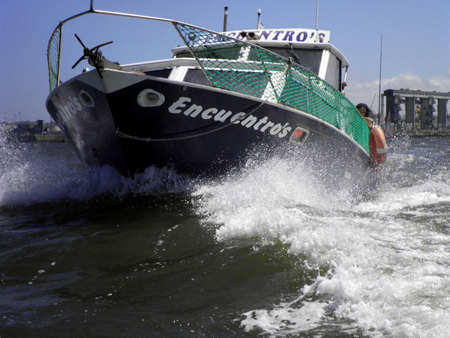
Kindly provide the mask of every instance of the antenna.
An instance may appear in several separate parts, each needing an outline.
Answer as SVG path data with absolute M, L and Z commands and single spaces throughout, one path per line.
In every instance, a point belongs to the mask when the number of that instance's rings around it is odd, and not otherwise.
M 380 56 L 380 60 L 379 79 L 379 96 L 378 115 L 378 124 L 381 125 L 381 99 L 382 101 L 381 94 L 381 87 L 382 69 L 382 48 L 383 40 L 383 36 L 381 33 L 381 37 Z
M 318 27 L 319 11 L 319 0 L 317 0 L 316 3 L 316 31 L 318 31 Z
M 315 42 L 320 42 L 319 33 L 318 25 L 319 15 L 319 0 L 316 0 L 316 33 Z
M 257 29 L 260 29 L 261 25 L 260 23 L 261 9 L 258 9 L 258 16 L 257 25 Z

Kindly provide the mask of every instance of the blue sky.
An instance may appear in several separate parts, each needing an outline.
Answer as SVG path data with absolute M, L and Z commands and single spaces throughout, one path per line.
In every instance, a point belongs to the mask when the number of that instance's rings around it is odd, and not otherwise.
M 331 30 L 331 42 L 346 55 L 350 62 L 347 96 L 354 104 L 365 102 L 376 111 L 378 110 L 378 84 L 380 60 L 380 39 L 383 34 L 382 89 L 398 89 L 450 91 L 450 0 L 319 0 L 319 29 Z M 0 0 L 0 121 L 4 121 L 50 119 L 44 104 L 49 92 L 46 54 L 48 39 L 58 23 L 70 16 L 89 9 L 90 0 Z M 174 19 L 218 31 L 222 31 L 224 6 L 229 6 L 228 30 L 252 29 L 256 27 L 258 8 L 262 11 L 261 20 L 266 28 L 315 28 L 316 0 L 190 0 L 94 0 L 95 9 L 133 13 Z M 88 46 L 94 46 L 114 39 L 114 44 L 103 48 L 104 55 L 112 61 L 118 61 L 123 64 L 171 57 L 170 49 L 182 42 L 168 25 L 149 25 L 144 22 L 134 24 L 130 19 L 110 18 L 98 15 L 90 15 L 78 21 L 68 23 L 64 30 L 63 81 L 78 73 L 88 65 L 85 61 L 72 72 L 71 67 L 82 54 L 82 49 L 72 34 L 77 33 Z

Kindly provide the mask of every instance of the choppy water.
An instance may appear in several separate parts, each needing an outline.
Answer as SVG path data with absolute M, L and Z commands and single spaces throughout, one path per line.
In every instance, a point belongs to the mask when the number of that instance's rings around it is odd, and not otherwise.
M 135 179 L 123 178 L 110 168 L 85 171 L 66 144 L 12 144 L 0 141 L 0 337 L 422 337 L 450 337 L 450 139 L 395 140 L 390 146 L 389 162 L 382 175 L 378 189 L 359 203 L 350 202 L 345 194 L 327 194 L 309 170 L 300 164 L 276 159 L 215 182 L 192 182 L 168 170 L 150 169 Z

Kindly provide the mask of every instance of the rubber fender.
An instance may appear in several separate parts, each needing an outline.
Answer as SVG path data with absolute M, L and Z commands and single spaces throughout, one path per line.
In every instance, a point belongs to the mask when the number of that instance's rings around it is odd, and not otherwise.
M 376 167 L 385 163 L 387 158 L 387 150 L 388 148 L 386 144 L 386 140 L 385 135 L 381 127 L 374 125 L 371 130 L 369 142 L 370 153 L 371 161 L 374 167 Z

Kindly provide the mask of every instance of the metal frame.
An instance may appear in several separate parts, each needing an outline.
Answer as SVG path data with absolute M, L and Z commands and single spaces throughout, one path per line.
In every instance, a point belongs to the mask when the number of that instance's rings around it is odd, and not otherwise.
M 114 16 L 133 18 L 140 19 L 163 22 L 171 23 L 174 25 L 181 24 L 195 28 L 200 29 L 206 32 L 217 34 L 217 32 L 179 21 L 168 19 L 156 17 L 141 15 L 132 14 L 126 13 L 96 10 L 94 8 L 94 0 L 91 0 L 90 8 L 89 10 L 72 16 L 60 22 L 53 32 L 50 39 L 47 50 L 47 61 L 50 66 L 50 51 L 51 43 L 55 34 L 56 34 L 59 29 L 60 33 L 59 42 L 58 61 L 58 65 L 56 85 L 55 88 L 60 85 L 60 73 L 62 49 L 62 44 L 63 26 L 68 22 L 77 18 L 90 14 L 98 14 Z M 52 90 L 50 81 L 50 88 L 52 92 Z M 248 43 L 244 41 L 240 42 Z M 236 40 L 238 39 L 230 38 Z

